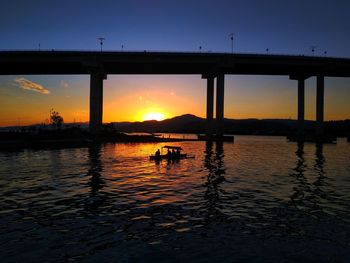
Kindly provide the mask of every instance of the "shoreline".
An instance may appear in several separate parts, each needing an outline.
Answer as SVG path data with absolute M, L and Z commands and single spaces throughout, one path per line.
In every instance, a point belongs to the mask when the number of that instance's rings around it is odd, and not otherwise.
M 117 142 L 126 143 L 157 143 L 170 142 L 193 141 L 203 141 L 203 140 L 183 138 L 160 138 L 152 136 L 144 135 L 125 135 L 127 136 L 105 137 L 101 137 L 91 138 L 87 137 L 75 138 L 60 138 L 40 139 L 36 138 L 28 139 L 20 139 L 0 140 L 0 151 L 16 150 L 29 149 L 49 149 L 64 148 L 85 147 L 97 143 L 119 143 Z

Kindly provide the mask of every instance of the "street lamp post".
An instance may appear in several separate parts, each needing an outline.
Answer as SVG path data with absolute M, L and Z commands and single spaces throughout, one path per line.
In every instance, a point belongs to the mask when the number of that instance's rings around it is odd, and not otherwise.
M 314 46 L 311 46 L 312 55 L 314 56 L 315 50 L 317 46 L 313 45 Z
M 105 38 L 101 37 L 97 39 L 100 41 L 100 50 L 102 53 L 103 40 L 104 42 Z
M 233 55 L 233 41 L 234 33 L 232 33 L 228 36 L 230 36 L 231 44 L 231 52 Z

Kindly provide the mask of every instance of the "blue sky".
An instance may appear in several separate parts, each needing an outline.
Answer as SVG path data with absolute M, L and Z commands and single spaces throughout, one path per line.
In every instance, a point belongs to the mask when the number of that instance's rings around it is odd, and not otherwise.
M 99 49 L 97 38 L 101 36 L 106 38 L 104 49 L 119 50 L 123 44 L 126 49 L 135 50 L 197 50 L 200 45 L 206 50 L 225 52 L 230 50 L 229 32 L 235 33 L 234 42 L 234 51 L 239 52 L 264 52 L 267 47 L 271 52 L 297 54 L 311 54 L 310 45 L 317 45 L 316 52 L 322 54 L 326 49 L 329 55 L 340 56 L 350 56 L 350 32 L 348 11 L 350 7 L 350 1 L 302 1 L 298 0 L 290 1 L 233 1 L 132 1 L 82 1 L 78 0 L 70 1 L 15 1 L 2 1 L 0 30 L 2 37 L 0 49 L 37 49 L 39 42 L 42 48 L 53 49 Z

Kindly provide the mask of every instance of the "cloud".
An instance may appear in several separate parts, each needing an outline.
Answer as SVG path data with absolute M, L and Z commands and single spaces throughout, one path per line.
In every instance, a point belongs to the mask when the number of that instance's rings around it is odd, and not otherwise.
M 23 89 L 29 90 L 37 92 L 44 94 L 50 94 L 50 91 L 41 85 L 33 82 L 24 78 L 18 78 L 14 80 L 19 86 Z

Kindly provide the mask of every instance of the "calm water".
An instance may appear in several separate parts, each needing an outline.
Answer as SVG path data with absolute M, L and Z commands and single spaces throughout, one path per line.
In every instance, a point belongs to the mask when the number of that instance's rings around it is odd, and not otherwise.
M 165 144 L 108 144 L 85 148 L 50 150 L 27 150 L 15 153 L 0 153 L 0 262 L 7 262 L 158 262 L 228 262 L 243 261 L 266 262 L 350 262 L 350 144 L 342 140 L 335 145 L 324 145 L 287 143 L 283 137 L 268 137 L 236 136 L 236 143 L 212 144 L 201 142 L 187 142 L 172 144 L 182 146 L 187 153 L 196 155 L 196 159 L 187 159 L 172 163 L 163 160 L 160 164 L 147 160 L 149 155 Z

